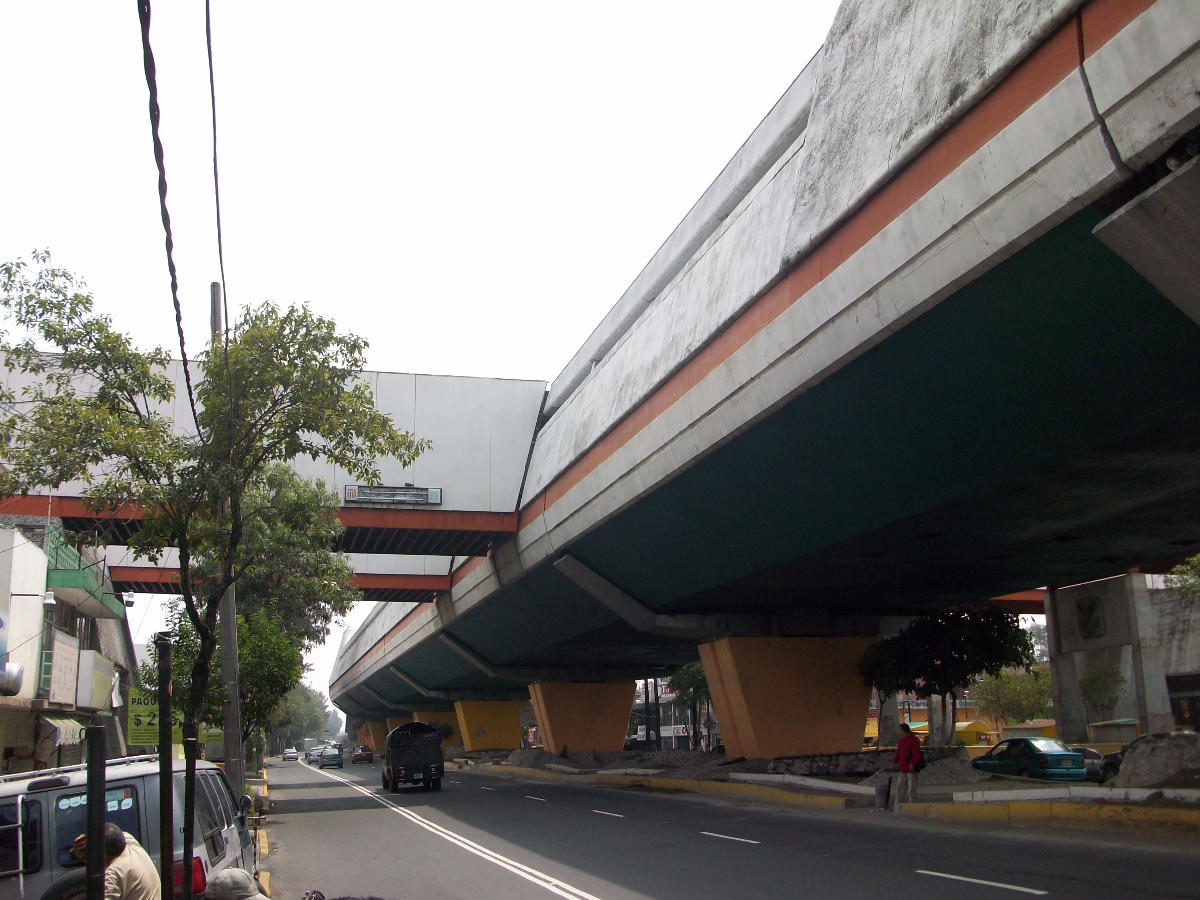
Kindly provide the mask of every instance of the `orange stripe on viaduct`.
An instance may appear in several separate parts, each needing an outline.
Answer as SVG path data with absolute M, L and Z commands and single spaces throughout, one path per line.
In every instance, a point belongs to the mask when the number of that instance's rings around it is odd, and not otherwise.
M 450 575 L 443 575 L 355 573 L 350 580 L 353 586 L 360 589 L 377 589 L 446 591 L 450 589 Z M 173 567 L 126 566 L 109 566 L 110 579 L 115 582 L 137 582 L 149 584 L 177 584 L 179 580 L 179 568 Z
M 987 95 L 901 169 L 759 299 L 549 485 L 521 508 L 520 527 L 525 527 L 561 499 L 571 489 L 774 320 L 803 297 L 895 219 L 1034 104 L 1139 15 L 1153 5 L 1154 0 L 1093 0 L 1070 18 L 1014 68 Z M 1079 48 L 1079 28 L 1084 36 L 1083 59 Z
M 471 511 L 344 507 L 339 509 L 339 517 L 346 528 L 408 529 L 421 530 L 515 532 L 517 523 L 517 513 L 510 512 Z M 96 518 L 135 521 L 143 517 L 144 511 L 137 505 L 124 505 L 112 510 L 93 511 L 78 497 L 47 497 L 43 495 L 11 496 L 0 500 L 0 515 L 47 516 L 63 518 Z

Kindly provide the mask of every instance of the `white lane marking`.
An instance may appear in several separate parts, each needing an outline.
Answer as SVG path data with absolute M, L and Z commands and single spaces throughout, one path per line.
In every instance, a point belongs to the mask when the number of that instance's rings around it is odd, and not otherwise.
M 483 790 L 490 791 L 495 791 L 496 789 L 491 787 L 481 786 L 482 791 Z
M 626 817 L 622 814 L 619 814 L 596 809 L 591 810 L 596 813 L 608 816 L 622 818 Z
M 702 831 L 701 834 L 718 838 L 752 844 L 761 844 L 760 841 L 743 838 L 717 833 Z
M 449 780 L 449 783 L 454 784 L 459 784 L 462 782 L 455 780 Z
M 1046 895 L 1047 891 L 992 881 L 979 879 L 922 869 L 917 869 L 915 873 L 931 876 L 1004 889 L 1036 895 Z
M 548 802 L 545 798 L 536 797 L 531 795 L 523 795 L 528 799 L 534 800 L 540 802 Z
M 538 870 L 508 858 L 411 811 L 357 783 L 319 769 L 321 774 L 346 786 L 370 798 L 422 828 L 516 875 L 568 900 L 599 900 L 601 899 Z

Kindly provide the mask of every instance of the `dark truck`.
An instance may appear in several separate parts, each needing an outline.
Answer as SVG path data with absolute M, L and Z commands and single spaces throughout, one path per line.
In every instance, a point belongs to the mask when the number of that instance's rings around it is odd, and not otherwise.
M 425 790 L 440 790 L 444 770 L 441 735 L 435 726 L 421 721 L 416 721 L 402 724 L 388 733 L 383 757 L 382 782 L 384 789 L 395 792 L 404 784 L 421 784 Z

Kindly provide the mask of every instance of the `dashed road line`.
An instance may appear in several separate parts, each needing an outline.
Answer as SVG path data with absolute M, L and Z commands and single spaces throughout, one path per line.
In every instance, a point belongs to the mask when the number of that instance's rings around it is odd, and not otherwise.
M 760 841 L 706 831 L 702 831 L 701 834 L 718 838 L 751 844 L 761 844 Z
M 534 800 L 540 802 L 547 802 L 546 798 L 542 798 L 530 795 L 523 795 L 528 799 Z
M 567 900 L 597 900 L 601 899 L 554 877 L 500 854 L 391 801 L 358 783 L 323 771 L 319 774 L 338 782 L 370 798 L 416 825 L 471 853 L 500 867 Z
M 625 816 L 621 814 L 595 809 L 591 810 L 595 813 L 612 817 L 624 818 Z
M 919 874 L 998 888 L 1035 895 L 1046 895 L 1047 891 L 1016 885 L 974 878 L 929 870 L 918 869 L 914 871 Z
M 481 786 L 481 789 L 487 791 L 495 791 L 496 789 L 491 787 L 483 786 Z

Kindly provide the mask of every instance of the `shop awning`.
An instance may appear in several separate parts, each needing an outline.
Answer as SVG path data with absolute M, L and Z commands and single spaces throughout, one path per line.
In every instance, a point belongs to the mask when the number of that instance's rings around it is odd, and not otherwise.
M 82 741 L 85 733 L 85 725 L 73 719 L 53 716 L 42 716 L 42 722 L 54 729 L 56 733 L 55 746 L 66 746 L 78 744 Z

